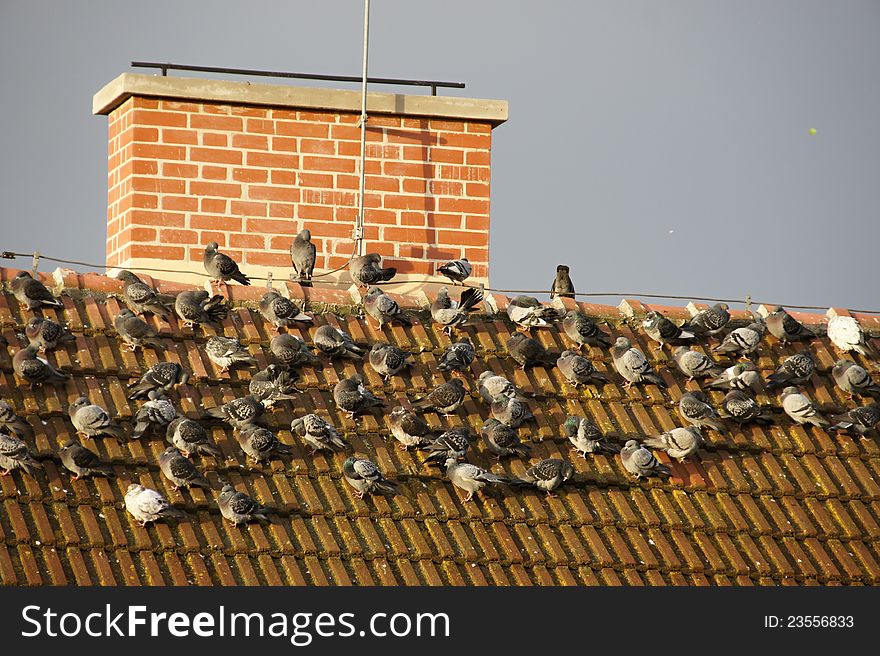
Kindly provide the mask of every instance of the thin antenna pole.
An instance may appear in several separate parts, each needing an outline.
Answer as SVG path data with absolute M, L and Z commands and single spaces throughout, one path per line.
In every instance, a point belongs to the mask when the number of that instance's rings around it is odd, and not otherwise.
M 370 0 L 365 0 L 364 7 L 363 59 L 362 64 L 362 95 L 360 125 L 361 134 L 360 149 L 359 209 L 354 236 L 357 246 L 356 251 L 358 255 L 364 255 L 364 215 L 365 193 L 365 156 L 367 115 L 366 110 L 367 92 L 368 56 L 369 26 L 369 18 Z

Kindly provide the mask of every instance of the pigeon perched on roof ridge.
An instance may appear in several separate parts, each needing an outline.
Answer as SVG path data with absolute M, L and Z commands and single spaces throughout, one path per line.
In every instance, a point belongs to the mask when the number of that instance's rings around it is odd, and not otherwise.
M 479 304 L 483 299 L 483 293 L 480 288 L 468 287 L 463 291 L 458 302 L 449 299 L 447 287 L 443 287 L 438 290 L 436 298 L 430 307 L 433 322 L 443 327 L 443 333 L 451 335 L 453 330 L 469 324 L 470 313 L 479 310 Z
M 193 327 L 197 324 L 208 324 L 220 327 L 221 323 L 228 315 L 228 307 L 222 295 L 211 296 L 206 290 L 186 290 L 179 293 L 175 300 L 174 311 L 181 320 L 183 326 Z
M 351 259 L 348 266 L 350 275 L 357 285 L 365 288 L 380 282 L 385 282 L 389 281 L 396 275 L 397 271 L 396 267 L 381 268 L 382 257 L 376 253 L 369 253 L 362 256 L 356 256 Z
M 729 323 L 730 319 L 729 306 L 725 303 L 717 303 L 712 306 L 699 311 L 689 320 L 682 325 L 682 329 L 689 331 L 700 337 L 705 335 L 714 336 L 722 332 Z
M 510 320 L 519 326 L 527 329 L 535 327 L 548 327 L 552 324 L 547 319 L 555 321 L 559 316 L 559 312 L 555 307 L 542 305 L 537 298 L 525 295 L 518 295 L 510 299 L 506 312 Z
M 641 325 L 646 334 L 659 344 L 653 350 L 662 349 L 666 343 L 671 343 L 692 342 L 696 339 L 696 335 L 681 328 L 661 313 L 655 310 L 651 310 L 646 315 Z
M 472 266 L 467 258 L 462 258 L 450 261 L 436 269 L 438 273 L 446 277 L 454 284 L 462 284 L 472 273 Z
M 238 263 L 230 257 L 218 251 L 218 242 L 211 242 L 206 245 L 203 257 L 203 263 L 207 273 L 211 276 L 214 281 L 227 283 L 232 280 L 246 286 L 251 284 L 250 278 L 240 271 Z
M 40 280 L 36 279 L 27 271 L 20 271 L 9 284 L 14 296 L 18 301 L 21 307 L 28 310 L 34 310 L 43 307 L 64 308 L 64 303 L 56 298 Z
M 567 311 L 562 321 L 563 329 L 568 338 L 575 342 L 580 349 L 583 345 L 602 347 L 610 347 L 613 343 L 608 335 L 600 330 L 597 324 L 585 313 L 579 310 L 572 310 Z
M 754 322 L 747 326 L 738 328 L 728 333 L 720 344 L 713 348 L 713 353 L 724 353 L 737 354 L 741 356 L 746 356 L 756 351 L 759 347 L 766 328 L 766 324 Z
M 148 312 L 160 317 L 167 322 L 174 313 L 175 298 L 171 295 L 161 294 L 148 285 L 132 272 L 125 270 L 120 270 L 115 277 L 124 282 L 123 294 L 125 303 L 136 310 L 139 315 Z
M 869 343 L 861 326 L 855 318 L 838 314 L 830 319 L 827 326 L 827 335 L 830 340 L 837 348 L 845 353 L 854 351 L 877 362 L 879 356 L 877 350 Z
M 775 306 L 772 312 L 769 313 L 765 319 L 767 330 L 783 344 L 798 340 L 807 340 L 815 338 L 817 335 L 811 330 L 786 312 L 782 306 Z
M 304 287 L 312 287 L 311 281 L 316 261 L 316 247 L 311 241 L 311 232 L 307 229 L 303 229 L 295 237 L 290 247 L 291 262 L 294 272 L 297 276 L 299 284 Z
M 385 293 L 378 287 L 371 287 L 363 298 L 364 312 L 378 322 L 380 330 L 385 323 L 393 321 L 397 321 L 407 326 L 412 326 L 412 321 L 404 312 L 393 298 Z

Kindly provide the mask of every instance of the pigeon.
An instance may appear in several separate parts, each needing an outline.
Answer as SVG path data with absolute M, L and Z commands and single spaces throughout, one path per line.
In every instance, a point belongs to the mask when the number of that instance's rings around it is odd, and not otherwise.
M 13 368 L 18 376 L 29 383 L 32 390 L 36 385 L 48 384 L 64 384 L 71 376 L 57 370 L 45 360 L 37 356 L 37 348 L 34 344 L 22 349 L 13 356 Z
M 565 350 L 557 360 L 557 366 L 567 381 L 575 387 L 588 384 L 597 384 L 603 382 L 607 382 L 607 378 L 601 373 L 597 371 L 591 361 L 569 350 Z
M 768 423 L 772 423 L 772 418 L 769 409 L 761 408 L 757 403 L 754 398 L 744 391 L 738 390 L 731 390 L 724 398 L 722 404 L 724 409 L 732 419 L 741 425 L 751 422 Z
M 258 463 L 266 461 L 274 455 L 287 455 L 292 452 L 287 445 L 283 444 L 273 432 L 267 428 L 253 424 L 243 423 L 235 433 L 236 439 L 240 447 L 248 457 Z
M 172 484 L 175 489 L 197 487 L 210 490 L 210 484 L 190 460 L 186 457 L 174 446 L 168 446 L 159 457 L 159 466 L 162 473 Z
M 272 407 L 277 401 L 286 400 L 292 400 L 297 398 L 290 393 L 299 391 L 295 386 L 291 373 L 275 364 L 271 364 L 251 377 L 248 389 L 249 393 L 261 401 L 267 409 Z
M 64 308 L 63 302 L 55 298 L 42 282 L 33 278 L 31 274 L 26 271 L 20 271 L 13 279 L 10 283 L 10 287 L 13 294 L 23 308 L 30 310 L 35 310 L 43 307 Z
M 810 352 L 806 351 L 801 351 L 785 359 L 775 372 L 769 376 L 767 385 L 768 389 L 793 385 L 795 386 L 803 384 L 809 380 L 815 368 L 814 360 Z
M 291 425 L 291 431 L 301 437 L 312 449 L 312 454 L 321 450 L 333 451 L 345 449 L 348 445 L 340 436 L 337 430 L 327 421 L 315 414 L 308 414 L 302 417 L 294 419 Z
M 396 321 L 408 326 L 412 325 L 412 321 L 406 316 L 397 303 L 397 302 L 377 287 L 371 287 L 363 300 L 364 309 L 366 313 L 378 322 L 380 330 L 385 323 Z
M 671 472 L 668 467 L 660 463 L 649 449 L 642 445 L 637 440 L 629 439 L 619 453 L 624 468 L 628 473 L 634 476 L 638 479 L 655 475 L 670 476 Z
M 706 355 L 698 351 L 689 350 L 686 346 L 680 346 L 673 352 L 673 359 L 680 371 L 688 377 L 688 381 L 709 376 L 719 376 L 723 371 L 722 367 L 718 366 Z
M 498 458 L 515 455 L 522 457 L 527 458 L 531 447 L 522 443 L 514 429 L 494 418 L 490 418 L 483 423 L 480 432 L 485 439 L 489 450 Z
M 463 501 L 468 502 L 472 500 L 474 494 L 479 491 L 487 484 L 498 484 L 509 485 L 511 481 L 506 477 L 493 474 L 487 470 L 467 462 L 459 463 L 456 458 L 450 456 L 445 462 L 447 476 L 456 488 L 457 487 L 469 493 Z
M 257 366 L 257 361 L 243 345 L 236 339 L 216 335 L 208 338 L 204 348 L 209 359 L 215 364 L 220 367 L 221 372 L 227 372 L 231 368 L 238 364 L 245 364 L 249 366 Z
M 461 259 L 453 260 L 437 268 L 437 272 L 446 277 L 454 284 L 462 284 L 472 273 L 472 266 L 466 257 Z
M 387 381 L 393 376 L 398 374 L 405 369 L 415 364 L 412 358 L 412 354 L 384 342 L 375 342 L 369 353 L 368 360 L 371 367 Z
M 165 347 L 158 338 L 156 333 L 143 319 L 137 316 L 129 309 L 123 309 L 114 319 L 114 327 L 122 340 L 129 346 L 131 351 L 147 346 L 157 351 L 166 351 Z
M 607 334 L 601 331 L 595 322 L 583 312 L 575 310 L 569 310 L 563 319 L 562 323 L 565 334 L 580 347 L 584 345 L 600 347 L 609 347 L 613 344 Z
M 245 493 L 236 491 L 232 485 L 226 484 L 222 489 L 217 499 L 217 503 L 222 516 L 235 526 L 255 520 L 262 522 L 269 522 L 267 515 L 271 510 L 259 504 L 252 498 Z
M 652 383 L 664 388 L 668 387 L 664 380 L 654 371 L 642 352 L 632 346 L 630 341 L 624 337 L 618 337 L 611 349 L 612 358 L 616 370 L 625 380 L 624 387 L 628 388 L 634 383 Z
M 339 381 L 335 386 L 333 392 L 334 401 L 339 409 L 347 413 L 351 419 L 355 419 L 355 415 L 369 412 L 372 408 L 383 407 L 387 405 L 384 401 L 376 397 L 364 387 L 363 379 L 358 373 L 353 376 Z
M 551 285 L 550 296 L 550 300 L 557 297 L 575 299 L 575 289 L 572 281 L 569 275 L 570 266 L 559 264 L 556 269 L 556 275 Z
M 313 343 L 317 350 L 331 358 L 338 357 L 354 360 L 362 360 L 365 353 L 365 349 L 355 343 L 350 335 L 340 329 L 328 324 L 324 324 L 317 328 L 313 337 Z
M 99 406 L 91 403 L 87 397 L 81 395 L 69 408 L 68 412 L 71 420 L 78 433 L 90 438 L 105 435 L 121 440 L 125 439 L 125 430 L 120 426 L 113 422 L 106 410 Z
M 478 383 L 479 391 L 484 401 L 489 404 L 497 400 L 506 400 L 510 398 L 522 398 L 521 394 L 513 383 L 503 376 L 497 375 L 490 371 L 485 371 L 479 375 Z
M 174 313 L 175 298 L 170 295 L 161 294 L 145 283 L 134 274 L 126 270 L 122 270 L 117 273 L 116 278 L 124 282 L 124 299 L 128 306 L 139 314 L 150 313 L 160 317 L 167 322 Z
M 203 259 L 204 267 L 213 280 L 220 282 L 226 282 L 233 280 L 243 285 L 251 285 L 250 279 L 240 271 L 238 265 L 233 259 L 217 250 L 218 246 L 217 242 L 210 242 L 205 249 Z
M 795 319 L 780 306 L 776 306 L 775 309 L 765 319 L 768 332 L 784 344 L 794 341 L 801 340 L 807 340 L 815 338 L 816 334 Z
M 219 458 L 221 454 L 220 450 L 212 444 L 206 429 L 197 421 L 181 416 L 171 421 L 166 428 L 166 440 L 175 446 L 181 452 L 188 457 L 196 453 L 204 455 L 211 455 Z
M 381 256 L 374 253 L 370 253 L 365 255 L 353 257 L 349 265 L 349 272 L 354 281 L 361 287 L 365 288 L 380 282 L 385 282 L 389 281 L 393 278 L 397 271 L 395 267 L 383 268 L 380 266 L 381 260 Z
M 25 328 L 25 334 L 28 339 L 30 344 L 37 346 L 39 350 L 45 352 L 54 349 L 60 345 L 69 342 L 75 342 L 76 337 L 63 326 L 49 319 L 38 317 L 32 317 L 28 322 Z
M 298 278 L 298 282 L 305 287 L 312 287 L 311 281 L 316 261 L 316 247 L 311 241 L 311 234 L 308 229 L 304 229 L 295 237 L 290 249 L 291 261 L 293 269 Z
M 307 314 L 301 312 L 297 306 L 274 289 L 269 289 L 259 303 L 260 312 L 264 319 L 276 327 L 276 331 L 280 332 L 281 328 L 293 327 L 296 323 L 313 324 L 313 318 Z
M 763 387 L 763 381 L 760 374 L 755 366 L 752 362 L 740 362 L 728 368 L 718 377 L 706 384 L 709 389 L 728 390 L 737 389 L 745 391 L 749 390 L 754 394 L 760 393 Z
M 524 401 L 522 401 L 517 398 L 507 398 L 498 400 L 491 403 L 490 409 L 493 417 L 511 428 L 516 428 L 526 422 L 534 419 L 534 416 Z
M 678 409 L 679 414 L 687 423 L 700 428 L 705 427 L 713 429 L 722 434 L 726 433 L 727 429 L 714 408 L 710 403 L 708 397 L 701 391 L 688 391 L 683 394 L 679 402 Z
M 569 416 L 563 424 L 563 432 L 574 448 L 586 460 L 586 454 L 606 452 L 615 453 L 620 452 L 620 447 L 610 443 L 595 424 L 583 417 Z
M 808 423 L 821 428 L 829 426 L 829 421 L 816 409 L 811 401 L 795 386 L 788 386 L 781 393 L 780 398 L 783 409 L 787 415 L 797 423 L 801 425 Z
M 470 447 L 470 443 L 472 436 L 468 428 L 456 428 L 444 432 L 425 447 L 429 454 L 423 462 L 436 464 L 445 463 L 448 458 L 463 459 Z
M 6 401 L 0 400 L 0 428 L 5 429 L 5 431 L 21 439 L 33 439 L 34 435 L 33 427 L 23 418 L 17 415 L 13 408 Z
M 703 443 L 703 437 L 699 427 L 694 426 L 683 428 L 677 427 L 658 436 L 642 438 L 642 444 L 653 449 L 665 451 L 671 457 L 681 462 L 698 450 Z
M 481 289 L 473 287 L 468 287 L 462 292 L 459 303 L 449 299 L 447 287 L 443 287 L 438 290 L 437 296 L 430 308 L 433 322 L 443 327 L 443 331 L 447 334 L 451 334 L 454 329 L 459 328 L 467 324 L 471 312 L 479 310 L 478 304 L 483 300 L 483 293 Z
M 741 356 L 745 356 L 749 355 L 758 349 L 765 330 L 765 324 L 754 322 L 745 327 L 738 328 L 727 334 L 721 344 L 712 349 L 714 353 L 724 353 L 737 354 Z
M 413 403 L 413 407 L 423 412 L 432 409 L 441 414 L 448 416 L 455 412 L 462 404 L 466 397 L 466 391 L 463 382 L 457 378 L 452 378 L 451 380 L 438 386 L 426 396 Z
M 182 369 L 180 364 L 173 362 L 158 362 L 150 367 L 137 382 L 130 383 L 127 388 L 131 390 L 128 398 L 134 400 L 148 397 L 150 391 L 157 390 L 167 393 L 179 385 L 187 384 L 190 374 Z
M 32 477 L 36 476 L 36 469 L 43 469 L 42 464 L 36 460 L 24 441 L 13 435 L 8 435 L 4 433 L 0 433 L 0 467 L 3 470 L 0 475 L 6 475 L 10 473 L 15 469 L 20 469 Z
M 450 344 L 443 353 L 438 364 L 439 371 L 456 372 L 463 372 L 469 369 L 476 356 L 476 351 L 468 339 L 462 339 L 460 341 Z
M 553 492 L 565 482 L 574 477 L 575 469 L 571 464 L 561 459 L 549 458 L 540 461 L 528 468 L 518 482 L 528 484 L 546 492 L 549 497 L 556 497 Z
M 179 293 L 176 298 L 174 308 L 183 325 L 192 327 L 198 324 L 211 324 L 219 327 L 228 314 L 228 308 L 222 296 L 218 295 L 211 297 L 206 290 L 191 290 Z
M 837 386 L 852 398 L 856 395 L 864 396 L 868 395 L 876 398 L 880 397 L 880 386 L 875 383 L 868 372 L 861 366 L 849 360 L 842 359 L 837 361 L 832 370 L 833 377 Z
M 698 312 L 687 322 L 681 327 L 684 329 L 695 334 L 696 336 L 701 337 L 705 335 L 714 336 L 723 331 L 730 321 L 729 306 L 725 303 L 717 303 Z
M 872 403 L 868 405 L 851 409 L 844 413 L 833 417 L 832 420 L 835 423 L 830 428 L 839 431 L 845 431 L 855 434 L 864 435 L 874 430 L 875 426 L 880 420 L 880 406 L 876 403 Z
M 550 355 L 540 342 L 520 332 L 514 332 L 512 336 L 508 339 L 506 344 L 507 350 L 511 357 L 524 369 L 528 366 L 533 366 L 538 365 L 550 367 L 556 364 L 556 359 Z
M 73 473 L 73 480 L 91 476 L 102 476 L 108 478 L 117 477 L 111 465 L 103 462 L 97 454 L 71 440 L 58 451 L 63 466 Z
M 542 305 L 536 298 L 523 295 L 519 295 L 511 299 L 507 308 L 507 314 L 511 321 L 521 327 L 527 328 L 540 327 L 548 327 L 550 324 L 547 319 L 554 320 L 558 317 L 558 313 L 555 308 Z
M 183 512 L 171 505 L 165 497 L 155 490 L 136 484 L 130 484 L 124 498 L 126 509 L 142 526 L 166 518 L 181 518 L 185 516 Z
M 343 464 L 343 475 L 345 479 L 355 490 L 355 494 L 362 500 L 366 493 L 373 494 L 379 493 L 386 494 L 393 494 L 397 492 L 397 485 L 386 479 L 377 466 L 370 460 L 364 458 L 348 457 Z
M 389 416 L 388 423 L 390 427 L 390 433 L 399 443 L 398 447 L 402 450 L 407 450 L 412 447 L 423 447 L 428 445 L 432 440 L 429 427 L 421 416 L 400 406 L 395 406 Z
M 652 310 L 648 312 L 642 323 L 642 327 L 646 334 L 653 340 L 658 342 L 659 346 L 654 347 L 656 350 L 663 347 L 666 343 L 671 343 L 692 342 L 696 337 L 693 332 L 686 331 L 679 327 L 669 319 L 660 313 Z
M 234 428 L 240 429 L 257 423 L 265 411 L 265 403 L 253 395 L 249 394 L 244 397 L 236 398 L 218 407 L 206 409 L 206 416 L 224 421 Z
M 304 366 L 310 366 L 315 367 L 321 364 L 319 358 L 310 352 L 312 348 L 304 343 L 300 338 L 288 333 L 282 333 L 272 338 L 270 345 L 270 351 L 276 358 L 281 365 L 288 370 Z
M 828 321 L 827 334 L 832 343 L 841 351 L 846 352 L 854 351 L 873 360 L 878 360 L 878 354 L 875 348 L 868 342 L 860 325 L 852 316 L 834 316 Z
M 136 422 L 131 438 L 140 440 L 151 428 L 155 430 L 164 429 L 176 418 L 177 412 L 170 400 L 160 390 L 153 390 L 148 393 L 149 399 L 139 409 L 135 417 Z

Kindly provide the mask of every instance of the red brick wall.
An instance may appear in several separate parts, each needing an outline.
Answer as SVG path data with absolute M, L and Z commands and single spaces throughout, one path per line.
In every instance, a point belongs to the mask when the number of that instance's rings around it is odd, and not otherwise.
M 351 236 L 357 213 L 360 134 L 355 113 L 185 102 L 131 97 L 109 114 L 109 158 L 107 264 L 115 267 L 135 258 L 201 261 L 203 245 L 213 240 L 242 264 L 290 268 L 289 244 L 303 227 L 310 229 L 319 252 L 319 270 L 343 265 L 353 248 Z M 474 265 L 474 277 L 488 276 L 488 253 L 491 123 L 375 115 L 368 120 L 365 210 L 366 251 L 379 253 L 403 273 L 432 274 L 440 263 L 465 255 Z

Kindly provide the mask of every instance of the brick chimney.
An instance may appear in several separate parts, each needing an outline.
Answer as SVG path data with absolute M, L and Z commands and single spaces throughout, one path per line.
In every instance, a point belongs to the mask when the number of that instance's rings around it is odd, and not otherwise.
M 118 268 L 149 267 L 202 271 L 203 246 L 214 240 L 251 275 L 285 278 L 292 272 L 288 247 L 301 228 L 310 229 L 320 257 L 315 269 L 332 269 L 345 263 L 354 248 L 351 238 L 358 210 L 360 92 L 124 73 L 94 95 L 92 112 L 109 116 L 108 170 L 107 265 Z M 366 252 L 380 252 L 388 265 L 399 267 L 399 280 L 435 275 L 436 267 L 452 258 L 467 257 L 474 266 L 474 280 L 488 282 L 490 202 L 490 164 L 492 129 L 507 119 L 506 101 L 378 93 L 368 94 L 365 224 Z M 203 283 L 203 277 L 163 275 L 168 278 Z

